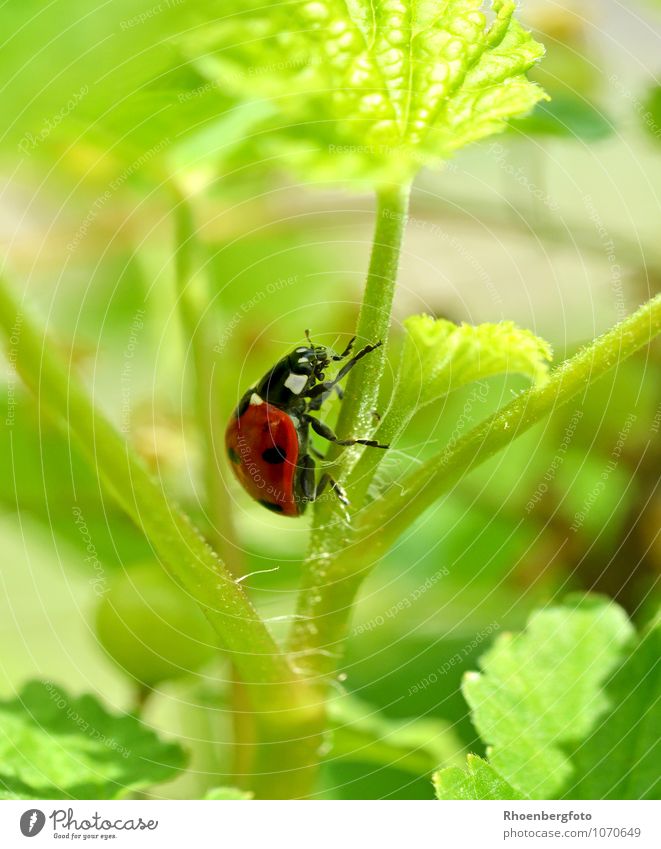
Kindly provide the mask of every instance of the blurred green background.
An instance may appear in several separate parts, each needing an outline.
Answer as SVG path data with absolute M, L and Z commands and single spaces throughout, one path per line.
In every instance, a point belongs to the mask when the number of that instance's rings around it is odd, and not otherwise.
M 227 415 L 241 393 L 310 328 L 316 340 L 331 344 L 354 327 L 373 224 L 372 198 L 326 184 L 302 184 L 287 170 L 287 162 L 252 159 L 251 140 L 265 107 L 234 111 L 230 95 L 204 75 L 204 63 L 181 45 L 179 35 L 201 33 L 222 13 L 222 2 L 111 3 L 91 9 L 79 0 L 47 4 L 29 1 L 0 8 L 3 123 L 0 138 L 0 237 L 6 270 L 104 409 L 207 534 L 213 531 L 198 499 L 205 458 L 193 426 L 189 376 L 191 351 L 178 326 L 173 280 L 172 185 L 194 198 L 198 282 L 210 286 L 218 339 L 210 355 L 224 391 L 218 403 Z M 658 291 L 661 272 L 659 189 L 661 185 L 661 4 L 554 3 L 526 2 L 523 17 L 547 45 L 548 58 L 534 74 L 554 98 L 504 135 L 469 149 L 438 173 L 424 172 L 416 182 L 394 318 L 392 364 L 406 315 L 420 312 L 473 323 L 510 318 L 552 342 L 558 362 Z M 458 683 L 496 633 L 521 627 L 533 608 L 574 589 L 590 589 L 616 597 L 640 624 L 654 613 L 661 560 L 658 492 L 661 360 L 658 347 L 619 366 L 603 381 L 460 483 L 403 538 L 363 588 L 340 686 L 359 697 L 373 716 L 412 723 L 415 718 L 442 720 L 453 728 L 461 745 L 479 751 Z M 6 362 L 2 402 L 0 696 L 9 697 L 29 678 L 48 677 L 76 692 L 95 691 L 111 709 L 126 709 L 140 700 L 145 681 L 156 690 L 144 706 L 144 719 L 194 752 L 190 771 L 153 795 L 198 798 L 227 772 L 232 731 L 226 669 L 201 625 L 193 673 L 154 672 L 148 658 L 128 675 L 109 659 L 95 624 L 99 604 L 127 597 L 127 575 L 159 574 L 146 542 L 105 496 L 74 450 L 23 391 Z M 291 613 L 309 519 L 292 522 L 269 515 L 237 489 L 219 451 L 218 461 L 229 484 L 247 571 L 272 570 L 247 581 L 265 618 Z M 391 477 L 439 449 L 467 415 L 476 423 L 526 384 L 515 378 L 489 381 L 478 398 L 473 387 L 418 416 L 386 463 Z M 432 798 L 429 779 L 376 753 L 329 758 L 319 793 L 342 798 Z M 160 590 L 168 607 L 175 587 L 152 588 L 150 577 L 128 581 L 145 609 L 117 610 L 107 629 L 152 633 L 159 624 L 146 620 Z M 170 656 L 190 618 L 167 625 L 161 654 Z M 284 634 L 287 621 L 273 621 L 274 632 Z

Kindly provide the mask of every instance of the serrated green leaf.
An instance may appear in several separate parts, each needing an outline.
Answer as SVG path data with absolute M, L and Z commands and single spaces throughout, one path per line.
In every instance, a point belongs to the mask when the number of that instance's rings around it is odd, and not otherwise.
M 425 315 L 407 317 L 404 323 L 406 334 L 396 383 L 389 411 L 375 438 L 390 443 L 401 433 L 416 411 L 438 400 L 464 385 L 499 374 L 515 373 L 525 375 L 540 386 L 548 377 L 548 362 L 552 359 L 551 347 L 544 340 L 510 322 L 474 326 L 466 324 L 457 325 L 449 321 Z
M 515 790 L 528 798 L 554 798 L 572 777 L 574 769 L 568 752 L 587 736 L 608 705 L 604 684 L 619 661 L 633 630 L 623 611 L 611 602 L 597 597 L 568 600 L 563 606 L 550 607 L 533 615 L 524 633 L 513 635 L 501 635 L 480 661 L 481 673 L 468 673 L 464 680 L 463 693 L 472 711 L 473 723 L 488 747 L 489 763 Z
M 467 770 L 451 767 L 440 771 L 434 774 L 433 781 L 436 794 L 439 800 L 517 800 L 526 798 L 512 788 L 493 768 L 489 763 L 474 755 L 467 755 Z
M 0 703 L 0 798 L 69 799 L 116 799 L 129 791 L 149 786 L 172 778 L 185 766 L 186 756 L 179 744 L 163 742 L 133 715 L 112 715 L 91 695 L 73 697 L 50 682 L 31 682 L 25 686 L 17 698 Z
M 465 323 L 458 325 L 446 320 L 433 318 L 427 315 L 418 315 L 405 320 L 406 335 L 400 369 L 398 391 L 415 392 L 418 408 L 438 400 L 453 390 L 472 382 L 500 374 L 516 373 L 526 376 L 540 386 L 546 381 L 552 353 L 549 344 L 528 330 L 519 328 L 511 321 L 473 326 Z
M 632 629 L 620 607 L 598 597 L 568 599 L 564 605 L 534 614 L 525 633 L 499 639 L 481 661 L 482 672 L 467 675 L 463 691 L 471 707 L 473 723 L 488 746 L 488 763 L 469 755 L 467 770 L 445 769 L 433 776 L 439 799 L 539 798 L 592 799 L 658 799 L 661 777 L 658 766 L 661 746 L 657 732 L 661 722 L 661 625 L 658 621 L 632 646 Z
M 608 711 L 601 717 L 593 731 L 572 753 L 574 772 L 563 794 L 564 799 L 658 799 L 661 789 L 661 739 L 658 732 L 661 727 L 661 623 L 657 622 L 644 636 L 604 688 L 610 706 Z
M 222 800 L 226 801 L 235 800 L 250 800 L 254 798 L 252 793 L 231 787 L 218 787 L 208 791 L 205 796 L 205 800 Z
M 541 88 L 527 80 L 524 74 L 543 56 L 543 48 L 514 20 L 515 3 L 510 0 L 492 0 L 493 21 L 481 10 L 482 0 L 380 0 L 313 0 L 284 4 L 266 0 L 246 6 L 241 0 L 228 0 L 225 17 L 182 38 L 183 49 L 198 71 L 242 102 L 266 99 L 276 105 L 276 119 L 265 124 L 262 141 L 263 156 L 286 156 L 288 163 L 320 176 L 350 176 L 372 179 L 409 179 L 422 164 L 440 163 L 462 146 L 504 129 L 509 118 L 527 112 L 545 96 Z

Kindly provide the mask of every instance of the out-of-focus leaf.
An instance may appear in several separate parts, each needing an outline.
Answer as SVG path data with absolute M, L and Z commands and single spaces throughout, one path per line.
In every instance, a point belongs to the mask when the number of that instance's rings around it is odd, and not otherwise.
M 466 770 L 455 768 L 448 768 L 434 774 L 433 781 L 436 794 L 439 800 L 516 800 L 525 798 L 515 790 L 493 769 L 489 763 L 474 755 L 468 755 Z
M 659 768 L 661 757 L 661 741 L 658 734 L 661 723 L 661 622 L 657 619 L 605 686 L 605 692 L 609 702 L 609 709 L 599 720 L 591 734 L 577 746 L 572 755 L 574 772 L 562 795 L 570 799 L 658 799 L 661 788 L 661 774 Z
M 234 104 L 220 87 L 206 86 L 204 78 L 182 60 L 171 40 L 198 20 L 191 3 L 163 3 L 123 0 L 92 6 L 80 0 L 56 0 L 47 4 L 28 0 L 19 4 L 3 4 L 0 13 L 0 29 L 3 33 L 3 110 L 7 117 L 0 135 L 0 149 L 31 164 L 40 160 L 76 171 L 87 181 L 95 177 L 111 194 L 126 183 L 148 179 L 159 182 L 165 176 L 164 159 L 189 133 L 195 133 L 207 121 L 214 120 Z M 213 20 L 223 4 L 210 2 L 205 5 L 207 18 Z
M 222 800 L 226 801 L 233 800 L 250 800 L 253 798 L 253 794 L 233 787 L 219 787 L 210 790 L 206 793 L 205 798 L 207 800 Z
M 376 708 L 348 695 L 332 700 L 329 707 L 333 740 L 333 746 L 329 754 L 331 759 L 342 758 L 360 762 L 392 767 L 418 775 L 429 774 L 441 764 L 449 764 L 460 761 L 463 748 L 449 724 L 437 719 L 392 720 L 380 714 Z
M 515 4 L 509 0 L 492 0 L 493 20 L 481 11 L 482 0 L 456 0 L 415 3 L 410 0 L 388 0 L 376 6 L 364 0 L 319 0 L 290 5 L 261 0 L 247 7 L 239 0 L 230 0 L 225 17 L 214 26 L 204 26 L 182 37 L 183 48 L 199 72 L 243 102 L 267 100 L 276 105 L 277 117 L 265 125 L 261 148 L 264 157 L 281 155 L 307 172 L 329 177 L 344 175 L 365 179 L 406 179 L 425 163 L 439 163 L 466 144 L 504 129 L 509 118 L 526 112 L 546 95 L 524 75 L 543 56 L 543 48 L 514 19 Z
M 131 791 L 173 778 L 186 764 L 186 754 L 178 744 L 163 742 L 133 715 L 111 715 L 91 694 L 75 698 L 50 682 L 31 682 L 12 700 L 0 703 L 0 798 L 45 799 L 111 799 L 120 797 Z
M 661 143 L 661 85 L 655 85 L 649 90 L 645 106 L 647 107 L 641 116 L 644 128 L 648 133 L 657 143 Z
M 210 660 L 217 651 L 214 632 L 194 601 L 186 595 L 157 562 L 152 561 L 133 566 L 129 569 L 113 576 L 109 586 L 95 612 L 96 634 L 104 650 L 132 679 L 153 688 L 165 681 L 192 674 Z
M 548 136 L 579 139 L 589 142 L 604 139 L 613 134 L 613 125 L 610 119 L 601 109 L 575 94 L 563 91 L 553 94 L 551 102 L 539 103 L 530 115 L 514 121 L 515 131 L 533 135 Z
M 51 532 L 64 539 L 80 552 L 80 558 L 69 561 L 88 572 L 96 587 L 102 589 L 105 570 L 114 568 L 118 562 L 128 562 L 148 557 L 151 553 L 150 546 L 132 522 L 102 498 L 98 482 L 73 445 L 39 415 L 33 400 L 18 387 L 11 387 L 11 397 L 0 398 L 0 417 L 3 422 L 11 422 L 11 426 L 3 427 L 3 437 L 0 441 L 0 461 L 5 472 L 0 478 L 0 504 L 6 510 L 26 512 L 33 516 Z

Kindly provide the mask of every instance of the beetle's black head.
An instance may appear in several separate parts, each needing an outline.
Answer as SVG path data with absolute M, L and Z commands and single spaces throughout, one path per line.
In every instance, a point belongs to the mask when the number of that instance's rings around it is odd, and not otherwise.
M 266 374 L 255 388 L 248 393 L 248 398 L 253 392 L 260 398 L 289 411 L 293 414 L 301 411 L 303 399 L 312 397 L 309 392 L 317 384 L 325 381 L 327 368 L 331 363 L 343 360 L 351 353 L 355 340 L 355 336 L 350 340 L 343 352 L 339 354 L 327 346 L 315 345 L 306 330 L 307 345 L 301 345 L 282 359 Z M 352 364 L 379 345 L 368 346 L 349 362 Z M 318 399 L 323 396 L 316 392 L 314 396 Z M 350 367 L 345 365 L 344 372 Z
M 256 393 L 268 402 L 282 407 L 286 407 L 304 397 L 311 387 L 325 378 L 325 371 L 333 357 L 333 352 L 325 346 L 310 345 L 299 347 L 283 358 L 265 375 L 255 389 Z

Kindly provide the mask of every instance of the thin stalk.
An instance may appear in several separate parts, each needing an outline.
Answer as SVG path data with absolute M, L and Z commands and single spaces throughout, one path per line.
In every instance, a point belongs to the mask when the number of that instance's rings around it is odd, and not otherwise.
M 364 511 L 357 524 L 357 534 L 366 535 L 379 550 L 386 550 L 408 526 L 463 476 L 487 460 L 558 407 L 562 406 L 624 360 L 648 345 L 661 331 L 661 294 L 647 302 L 631 315 L 551 372 L 550 378 L 545 385 L 522 392 L 516 399 L 401 481 L 395 492 L 391 490 Z
M 358 345 L 381 341 L 383 345 L 357 364 L 348 377 L 336 429 L 341 437 L 364 436 L 373 430 L 376 422 L 374 414 L 378 403 L 381 381 L 385 366 L 391 316 L 403 238 L 408 218 L 410 189 L 408 185 L 383 188 L 377 192 L 376 222 L 370 262 L 362 304 L 359 313 L 356 331 Z M 340 466 L 348 465 L 362 449 L 358 448 L 343 451 Z M 340 450 L 330 445 L 329 459 L 336 457 Z
M 343 536 L 343 550 L 330 549 L 326 557 L 327 581 L 307 609 L 314 610 L 314 628 L 305 632 L 305 624 L 299 625 L 300 630 L 294 645 L 309 655 L 308 674 L 318 687 L 321 681 L 335 672 L 349 627 L 354 603 L 361 583 L 403 532 L 465 475 L 490 458 L 556 409 L 568 402 L 626 359 L 647 346 L 661 331 L 661 296 L 657 296 L 634 313 L 552 372 L 546 385 L 528 390 L 404 479 L 359 515 L 353 528 Z
M 223 432 L 222 407 L 211 353 L 214 345 L 213 308 L 207 293 L 196 289 L 194 280 L 196 235 L 193 210 L 187 198 L 173 189 L 174 200 L 175 250 L 175 280 L 177 303 L 183 339 L 192 354 L 192 368 L 190 372 L 190 392 L 194 400 L 197 428 L 203 447 L 204 504 L 211 526 L 211 542 L 235 580 L 247 572 L 241 548 L 238 543 L 228 491 L 219 469 L 216 440 Z M 252 769 L 256 732 L 250 701 L 238 669 L 234 665 L 231 678 L 233 739 L 232 773 L 236 784 L 243 786 Z
M 159 482 L 155 480 L 106 418 L 96 409 L 84 388 L 61 360 L 59 353 L 41 328 L 23 311 L 4 281 L 0 278 L 0 325 L 11 345 L 11 360 L 22 379 L 35 396 L 39 405 L 74 441 L 98 476 L 103 486 L 146 535 L 165 568 L 198 603 L 217 633 L 250 689 L 252 699 L 258 710 L 268 712 L 272 724 L 279 718 L 284 726 L 294 723 L 310 710 L 310 703 L 305 694 L 305 687 L 241 588 L 184 513 L 169 501 Z
M 372 250 L 363 301 L 359 314 L 356 332 L 359 344 L 383 342 L 382 346 L 363 360 L 350 372 L 337 425 L 338 434 L 342 437 L 353 435 L 363 437 L 373 430 L 381 380 L 385 366 L 387 345 L 402 242 L 408 216 L 410 185 L 381 188 L 377 194 L 377 213 Z M 298 617 L 292 631 L 290 644 L 299 664 L 314 676 L 318 658 L 324 656 L 323 631 L 317 630 L 317 617 L 326 613 L 329 603 L 341 602 L 342 587 L 334 583 L 333 566 L 350 536 L 350 530 L 337 499 L 331 498 L 319 502 L 315 511 L 315 520 L 307 558 L 304 568 L 298 606 Z M 347 467 L 357 456 L 360 450 L 347 449 L 336 462 L 333 473 L 341 481 Z M 337 457 L 338 452 L 332 445 L 327 456 L 331 461 Z
M 241 549 L 237 542 L 228 490 L 222 477 L 217 461 L 218 454 L 216 442 L 218 435 L 223 433 L 224 425 L 211 352 L 214 342 L 212 306 L 206 294 L 195 288 L 194 278 L 195 264 L 194 252 L 196 241 L 193 212 L 187 199 L 175 192 L 174 220 L 175 226 L 175 282 L 177 294 L 177 304 L 184 341 L 190 348 L 193 364 L 190 391 L 193 398 L 197 424 L 203 447 L 204 503 L 210 519 L 212 540 L 216 549 L 235 579 L 246 573 Z

